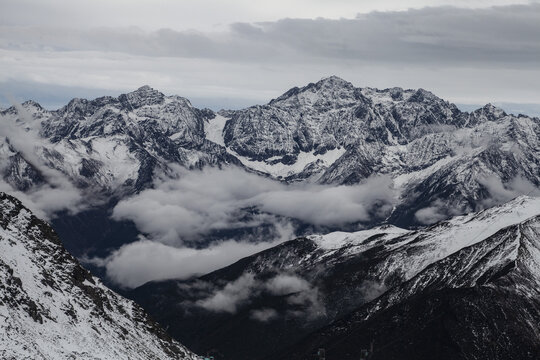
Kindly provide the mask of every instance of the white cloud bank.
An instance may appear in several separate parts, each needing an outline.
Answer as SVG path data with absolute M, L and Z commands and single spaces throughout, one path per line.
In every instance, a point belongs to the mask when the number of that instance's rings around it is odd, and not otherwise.
M 119 203 L 112 212 L 115 220 L 130 220 L 149 238 L 123 246 L 106 259 L 100 260 L 99 264 L 106 267 L 108 277 L 116 283 L 128 287 L 136 287 L 148 281 L 172 278 L 186 278 L 218 269 L 244 257 L 263 250 L 295 237 L 294 228 L 288 219 L 297 219 L 315 226 L 334 226 L 370 220 L 391 210 L 395 199 L 391 180 L 384 177 L 371 178 L 359 185 L 334 187 L 311 184 L 288 185 L 250 173 L 238 168 L 231 167 L 223 169 L 207 168 L 201 171 L 179 171 L 179 179 L 161 179 L 154 187 Z M 215 244 L 205 249 L 185 248 L 185 242 L 205 242 L 211 231 L 244 228 L 256 228 L 270 222 L 276 231 L 261 238 L 233 239 Z
M 170 244 L 179 244 L 184 240 L 191 240 L 204 235 L 214 230 L 237 228 L 245 226 L 254 227 L 268 220 L 269 216 L 294 218 L 310 224 L 323 226 L 340 225 L 361 221 L 370 221 L 373 211 L 379 215 L 391 210 L 395 195 L 392 189 L 393 184 L 391 179 L 386 177 L 373 177 L 360 184 L 352 186 L 327 186 L 311 184 L 288 185 L 250 173 L 238 168 L 231 167 L 223 169 L 207 168 L 201 171 L 181 172 L 178 179 L 159 181 L 154 189 L 146 190 L 131 198 L 120 202 L 113 211 L 113 217 L 118 220 L 132 220 L 141 231 L 147 234 L 153 239 Z M 247 208 L 259 208 L 263 213 L 250 218 L 246 221 L 243 216 Z
M 292 239 L 294 235 L 291 227 L 282 227 L 278 225 L 278 231 L 282 234 L 276 238 L 266 241 L 255 243 L 231 240 L 220 242 L 203 249 L 198 249 L 182 247 L 176 247 L 145 239 L 121 247 L 105 259 L 86 259 L 87 262 L 100 266 L 105 266 L 107 277 L 115 283 L 128 288 L 133 288 L 141 285 L 149 281 L 171 279 L 185 279 L 193 276 L 205 274 L 231 264 L 242 258 L 275 246 L 282 242 Z

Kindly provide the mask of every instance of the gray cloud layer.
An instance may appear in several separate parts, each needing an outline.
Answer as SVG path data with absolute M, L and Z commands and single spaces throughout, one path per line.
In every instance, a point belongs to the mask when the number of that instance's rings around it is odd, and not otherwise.
M 540 56 L 540 5 L 534 4 L 473 9 L 437 7 L 403 11 L 366 13 L 352 19 L 289 19 L 260 23 L 238 23 L 212 31 L 182 31 L 167 29 L 151 31 L 134 28 L 53 28 L 50 23 L 41 26 L 13 25 L 0 27 L 0 57 L 5 71 L 0 75 L 0 86 L 24 94 L 24 84 L 32 83 L 75 88 L 101 89 L 105 92 L 132 90 L 146 83 L 164 91 L 201 99 L 207 98 L 210 106 L 267 101 L 290 87 L 300 85 L 334 74 L 350 80 L 359 86 L 427 88 L 452 101 L 468 104 L 501 101 L 520 103 L 539 103 L 536 85 L 540 80 L 537 60 Z M 91 93 L 82 91 L 74 95 Z
M 121 52 L 134 55 L 170 57 L 220 59 L 238 62 L 274 62 L 306 61 L 310 63 L 325 62 L 329 59 L 336 59 L 367 63 L 375 62 L 421 64 L 461 64 L 480 63 L 484 66 L 536 67 L 540 52 L 540 5 L 490 7 L 486 9 L 462 9 L 450 7 L 420 9 L 403 12 L 377 12 L 361 15 L 354 19 L 285 19 L 273 22 L 257 23 L 238 23 L 231 25 L 228 31 L 209 33 L 163 29 L 149 33 L 135 28 L 104 28 L 67 31 L 63 28 L 2 26 L 1 47 L 5 49 L 22 50 L 87 51 Z

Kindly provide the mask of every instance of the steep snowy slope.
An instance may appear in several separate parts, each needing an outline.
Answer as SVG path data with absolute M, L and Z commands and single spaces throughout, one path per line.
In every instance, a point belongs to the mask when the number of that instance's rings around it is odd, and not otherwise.
M 484 240 L 464 248 L 429 266 L 409 280 L 327 327 L 309 336 L 299 344 L 282 352 L 282 359 L 305 359 L 322 347 L 326 349 L 329 358 L 357 359 L 362 349 L 368 349 L 375 343 L 371 359 L 537 359 L 540 353 L 540 216 L 535 216 L 525 221 L 505 228 Z
M 516 317 L 527 321 L 520 332 L 529 351 L 540 343 L 538 327 L 531 326 L 538 318 L 538 291 L 540 282 L 540 239 L 538 232 L 540 198 L 520 197 L 504 205 L 453 219 L 416 231 L 406 230 L 387 225 L 354 233 L 340 232 L 297 239 L 244 259 L 228 267 L 190 281 L 170 281 L 149 283 L 133 291 L 131 295 L 162 323 L 168 326 L 173 336 L 200 352 L 217 347 L 225 356 L 238 359 L 261 358 L 292 345 L 314 330 L 322 328 L 360 308 L 364 311 L 352 319 L 370 319 L 426 293 L 483 286 L 497 292 L 506 285 L 516 297 Z M 341 322 L 332 331 L 317 337 L 298 353 L 298 358 L 309 358 L 311 351 L 328 339 L 339 342 Z M 506 354 L 510 345 L 519 343 L 515 334 L 507 334 Z M 482 359 L 480 347 L 469 351 Z M 234 304 L 234 307 L 219 307 L 219 303 Z M 400 330 L 405 333 L 409 330 L 405 322 Z
M 0 192 L 0 358 L 5 359 L 162 359 L 199 359 L 194 354 L 172 339 L 133 302 L 123 298 L 104 286 L 86 270 L 64 249 L 56 235 L 49 225 L 37 218 L 17 200 Z

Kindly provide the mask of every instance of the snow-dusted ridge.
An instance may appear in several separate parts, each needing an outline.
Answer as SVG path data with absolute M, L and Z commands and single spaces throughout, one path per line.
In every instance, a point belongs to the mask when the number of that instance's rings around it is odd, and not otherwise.
M 251 354 L 274 354 L 281 345 L 266 339 L 249 337 L 256 327 L 245 314 L 261 310 L 261 304 L 273 310 L 275 318 L 262 324 L 283 341 L 282 354 L 268 357 L 279 359 L 307 359 L 322 346 L 335 352 L 341 345 L 325 347 L 325 341 L 351 340 L 351 351 L 348 356 L 336 357 L 348 359 L 366 345 L 355 343 L 357 328 L 373 318 L 374 325 L 366 330 L 369 344 L 370 336 L 378 336 L 376 342 L 378 348 L 389 346 L 402 337 L 399 333 L 385 338 L 378 335 L 393 328 L 395 320 L 405 317 L 400 333 L 405 334 L 413 333 L 420 346 L 428 346 L 433 339 L 430 329 L 443 316 L 443 330 L 437 339 L 436 347 L 450 338 L 460 342 L 471 359 L 493 360 L 492 352 L 498 351 L 506 356 L 515 352 L 512 344 L 523 345 L 518 355 L 505 358 L 516 360 L 536 358 L 529 356 L 539 344 L 540 332 L 538 328 L 540 301 L 540 198 L 521 196 L 505 204 L 438 223 L 432 226 L 416 230 L 405 230 L 390 224 L 356 232 L 338 232 L 297 238 L 241 260 L 232 265 L 192 280 L 148 283 L 133 291 L 133 297 L 148 307 L 149 312 L 168 325 L 179 337 L 192 322 L 205 324 L 198 332 L 206 331 L 204 345 L 226 348 L 232 358 L 240 349 Z M 272 278 L 281 274 L 305 285 L 292 294 L 276 298 L 271 294 L 257 293 L 237 304 L 237 314 L 215 314 L 190 305 L 213 296 L 217 290 L 239 286 L 239 280 L 249 276 L 256 284 Z M 296 341 L 310 337 L 309 333 L 316 330 L 311 351 L 296 356 L 290 349 Z M 317 316 L 301 316 L 307 311 L 295 300 L 315 298 Z M 465 306 L 466 313 L 450 313 L 451 329 L 447 329 L 447 313 L 454 306 Z M 411 303 L 419 307 L 424 320 L 419 323 L 417 312 L 407 318 Z M 505 339 L 497 349 L 490 352 L 485 348 L 501 337 Z M 225 332 L 214 331 L 224 321 L 231 325 Z M 196 332 L 190 340 L 194 347 L 201 346 Z M 424 359 L 437 358 L 438 347 Z M 427 332 L 424 339 L 415 335 L 419 330 Z M 292 311 L 299 320 L 290 322 Z M 482 318 L 470 321 L 472 315 Z M 178 308 L 179 301 L 187 305 Z
M 325 256 L 329 256 L 333 252 L 343 249 L 350 255 L 362 253 L 373 247 L 381 244 L 391 251 L 395 251 L 390 256 L 384 269 L 385 274 L 398 271 L 403 273 L 404 279 L 408 280 L 430 265 L 460 250 L 485 240 L 499 231 L 507 227 L 524 222 L 528 219 L 540 215 L 540 197 L 521 196 L 507 203 L 478 212 L 462 216 L 458 216 L 451 219 L 420 230 L 406 230 L 391 226 L 384 226 L 352 233 L 338 232 L 322 235 L 314 235 L 308 237 L 326 252 Z M 365 241 L 378 235 L 376 242 L 367 242 Z M 540 272 L 537 275 L 540 280 Z
M 177 342 L 171 339 L 139 306 L 115 293 L 106 287 L 86 270 L 64 249 L 55 233 L 48 225 L 34 216 L 15 199 L 0 192 L 0 358 L 5 359 L 117 359 L 190 359 L 194 360 L 199 358 Z

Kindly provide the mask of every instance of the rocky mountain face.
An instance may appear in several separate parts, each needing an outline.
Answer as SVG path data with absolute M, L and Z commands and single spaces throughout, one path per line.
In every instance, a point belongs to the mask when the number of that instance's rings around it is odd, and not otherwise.
M 36 217 L 16 199 L 0 192 L 0 358 L 5 359 L 156 359 L 200 359 L 182 345 L 170 338 L 160 326 L 148 317 L 141 307 L 108 289 L 79 264 L 63 247 L 57 235 L 49 225 Z
M 497 197 L 492 181 L 501 184 L 500 188 L 515 188 L 515 181 L 529 184 L 531 189 L 540 185 L 540 154 L 537 145 L 540 139 L 540 119 L 509 115 L 490 104 L 471 113 L 460 112 L 455 106 L 422 89 L 417 90 L 356 88 L 350 83 L 336 77 L 331 77 L 301 88 L 293 88 L 280 97 L 263 106 L 255 106 L 244 110 L 221 113 L 231 119 L 225 123 L 223 131 L 224 144 L 237 155 L 244 165 L 289 181 L 311 180 L 326 184 L 352 184 L 360 182 L 373 175 L 386 175 L 392 178 L 400 199 L 389 220 L 392 224 L 406 227 L 423 222 L 414 215 L 418 210 L 428 207 L 440 208 L 440 218 L 482 209 L 491 197 Z
M 204 276 L 186 281 L 150 282 L 128 294 L 141 304 L 178 339 L 201 353 L 215 348 L 226 358 L 244 359 L 311 358 L 319 348 L 325 348 L 329 359 L 358 359 L 362 348 L 368 348 L 373 340 L 377 359 L 534 359 L 540 352 L 540 292 L 540 202 L 538 198 L 520 197 L 504 205 L 452 219 L 421 230 L 407 230 L 388 225 L 354 233 L 339 232 L 296 239 L 242 260 L 230 266 Z
M 455 106 L 438 98 L 431 93 L 422 89 L 416 90 L 405 90 L 398 88 L 383 90 L 355 88 L 351 83 L 337 77 L 331 77 L 314 84 L 310 84 L 302 88 L 293 88 L 278 98 L 263 106 L 256 106 L 243 110 L 228 113 L 232 120 L 225 125 L 224 136 L 226 145 L 241 155 L 264 160 L 276 156 L 294 156 L 301 152 L 323 153 L 336 148 L 353 146 L 360 142 L 374 142 L 386 145 L 406 144 L 413 140 L 433 131 L 431 127 L 451 126 L 462 127 L 475 121 L 459 111 Z

